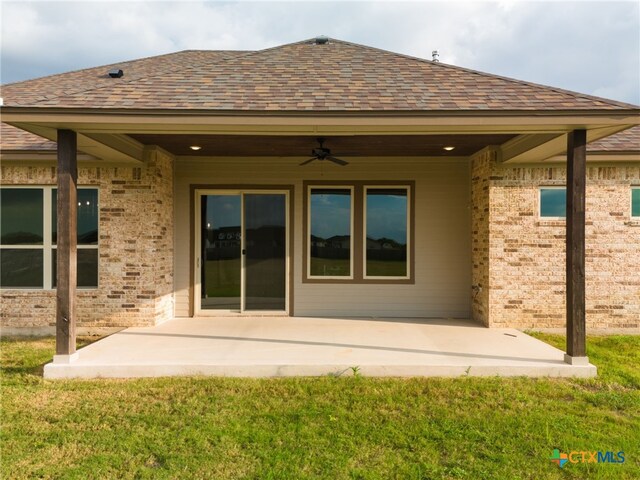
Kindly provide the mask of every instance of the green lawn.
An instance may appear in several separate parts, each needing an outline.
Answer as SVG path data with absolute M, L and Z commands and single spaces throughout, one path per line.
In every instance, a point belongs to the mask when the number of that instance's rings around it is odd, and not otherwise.
M 348 259 L 330 259 L 311 257 L 310 269 L 313 276 L 349 276 L 350 263 Z M 367 275 L 372 276 L 392 276 L 401 277 L 406 276 L 406 262 L 402 261 L 394 261 L 368 260 L 366 267 Z
M 239 297 L 241 292 L 241 261 L 238 257 L 237 259 L 218 260 L 214 261 L 207 260 L 205 266 L 205 271 L 206 289 L 208 297 Z
M 587 351 L 601 374 L 594 380 L 460 377 L 456 379 L 369 379 L 347 372 L 340 377 L 269 379 L 178 378 L 127 380 L 48 381 L 41 378 L 42 364 L 52 358 L 54 339 L 2 340 L 1 478 L 205 478 L 300 479 L 305 478 L 362 479 L 555 479 L 640 478 L 640 336 L 590 337 Z M 598 450 L 625 451 L 625 464 L 567 464 L 562 470 L 548 459 L 555 447 L 564 452 L 575 450 Z M 561 336 L 537 335 L 550 343 L 562 345 Z

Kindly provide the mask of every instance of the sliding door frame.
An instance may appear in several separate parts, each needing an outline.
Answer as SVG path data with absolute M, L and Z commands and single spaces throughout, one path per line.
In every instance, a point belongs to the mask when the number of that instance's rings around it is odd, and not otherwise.
M 190 271 L 190 316 L 218 316 L 241 315 L 249 316 L 253 315 L 262 316 L 271 315 L 276 316 L 293 315 L 293 234 L 292 220 L 294 211 L 293 207 L 294 187 L 290 185 L 191 185 L 191 208 Z M 245 250 L 244 213 L 244 194 L 285 194 L 285 227 L 286 231 L 285 276 L 285 311 L 255 310 L 245 311 L 245 255 L 241 255 L 241 310 L 210 310 L 201 308 L 201 271 L 203 259 L 200 258 L 202 249 L 201 212 L 200 204 L 202 195 L 241 195 L 241 250 Z

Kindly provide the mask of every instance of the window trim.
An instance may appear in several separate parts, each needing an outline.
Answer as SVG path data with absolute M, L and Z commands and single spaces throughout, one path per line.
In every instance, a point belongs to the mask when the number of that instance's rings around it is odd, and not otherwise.
M 640 212 L 639 210 L 638 215 L 634 215 L 633 212 L 633 194 L 634 190 L 636 191 L 640 191 L 640 185 L 631 185 L 630 190 L 629 198 L 630 204 L 630 209 L 629 211 L 630 215 L 630 219 L 635 220 L 633 221 L 640 220 Z
M 542 216 L 542 190 L 554 190 L 563 189 L 567 191 L 566 185 L 540 185 L 538 188 L 538 219 L 542 221 L 566 221 L 566 210 L 565 212 L 565 216 Z
M 302 266 L 302 284 L 308 284 L 388 284 L 392 285 L 415 284 L 415 210 L 415 181 L 411 180 L 321 180 L 304 180 L 302 189 L 303 195 L 303 246 L 304 252 Z M 408 230 L 408 237 L 409 247 L 407 252 L 408 262 L 407 268 L 409 276 L 407 278 L 387 277 L 365 278 L 363 247 L 365 243 L 363 226 L 364 209 L 364 186 L 370 187 L 391 188 L 409 187 L 408 212 L 409 217 Z M 318 188 L 328 188 L 334 186 L 338 188 L 353 187 L 353 232 L 352 236 L 353 244 L 352 258 L 353 262 L 352 278 L 348 279 L 344 277 L 313 277 L 309 278 L 308 274 L 310 266 L 307 253 L 310 247 L 309 208 L 310 201 L 309 194 L 309 185 Z
M 57 247 L 57 241 L 55 245 L 52 240 L 52 234 L 53 230 L 52 219 L 53 190 L 57 189 L 58 185 L 15 185 L 2 185 L 1 189 L 39 189 L 43 191 L 43 243 L 40 245 L 22 245 L 0 244 L 0 248 L 5 249 L 31 249 L 43 251 L 43 280 L 42 287 L 0 287 L 0 291 L 18 290 L 23 291 L 56 291 L 56 287 L 53 286 L 53 280 L 52 276 L 53 270 L 53 252 Z M 100 288 L 100 258 L 99 254 L 100 224 L 99 218 L 100 198 L 100 188 L 96 185 L 88 185 L 84 186 L 77 186 L 78 190 L 95 190 L 97 195 L 98 209 L 98 242 L 94 245 L 77 245 L 77 249 L 93 249 L 98 250 L 97 275 L 97 285 L 88 287 L 75 287 L 79 290 L 96 290 Z
M 306 205 L 307 209 L 306 216 L 306 233 L 305 238 L 306 242 L 305 249 L 306 260 L 305 264 L 307 268 L 305 272 L 307 280 L 354 280 L 354 238 L 355 234 L 354 225 L 354 218 L 355 210 L 354 206 L 355 194 L 355 189 L 353 185 L 319 185 L 311 184 L 306 186 L 305 191 L 307 200 Z M 350 190 L 350 256 L 349 260 L 350 270 L 350 275 L 346 276 L 325 276 L 311 275 L 310 269 L 311 263 L 311 243 L 310 239 L 311 231 L 311 193 L 313 189 L 317 189 Z
M 411 200 L 412 194 L 410 185 L 373 185 L 367 184 L 363 186 L 363 207 L 362 211 L 363 227 L 363 233 L 362 237 L 363 244 L 362 248 L 363 260 L 363 267 L 362 274 L 364 280 L 406 280 L 411 278 L 411 249 L 412 245 L 411 236 Z M 407 193 L 407 208 L 406 217 L 407 239 L 407 257 L 406 261 L 407 269 L 407 274 L 404 276 L 369 276 L 366 271 L 367 267 L 367 191 L 375 189 L 392 189 L 404 189 Z

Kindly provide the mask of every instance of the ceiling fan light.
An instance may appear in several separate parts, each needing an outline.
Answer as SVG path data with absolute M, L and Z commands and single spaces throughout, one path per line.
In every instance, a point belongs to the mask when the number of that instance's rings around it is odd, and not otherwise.
M 201 150 L 202 147 L 198 145 L 191 145 L 189 148 L 194 151 L 197 151 Z
M 453 146 L 446 146 L 442 148 L 446 151 L 451 151 L 455 149 L 455 147 Z

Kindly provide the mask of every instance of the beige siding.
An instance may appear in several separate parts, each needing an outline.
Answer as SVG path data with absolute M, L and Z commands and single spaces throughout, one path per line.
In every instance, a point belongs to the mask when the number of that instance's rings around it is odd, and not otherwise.
M 347 167 L 317 164 L 299 168 L 296 161 L 278 159 L 238 160 L 213 159 L 196 161 L 179 159 L 176 161 L 175 206 L 175 315 L 179 317 L 189 316 L 189 251 L 191 239 L 190 228 L 190 184 L 204 185 L 273 184 L 294 186 L 294 257 L 293 293 L 295 315 L 323 316 L 442 317 L 469 317 L 471 276 L 470 189 L 469 164 L 467 160 L 389 159 L 385 161 L 356 159 Z M 415 181 L 415 285 L 313 284 L 302 282 L 302 244 L 303 198 L 302 183 L 306 181 L 345 180 L 382 180 Z

